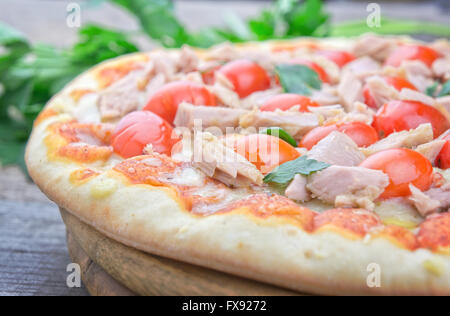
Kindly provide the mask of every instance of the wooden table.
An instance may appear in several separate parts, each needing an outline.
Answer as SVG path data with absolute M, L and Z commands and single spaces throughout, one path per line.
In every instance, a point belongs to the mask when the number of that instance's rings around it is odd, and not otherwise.
M 67 252 L 64 226 L 56 206 L 51 202 L 15 168 L 0 169 L 0 295 L 89 295 L 84 288 L 69 289 L 66 285 L 67 272 L 66 267 L 71 261 Z M 61 46 L 68 45 L 74 41 L 76 30 L 65 27 L 65 7 L 71 1 L 55 0 L 2 0 L 0 4 L 0 20 L 10 24 L 19 29 L 36 42 L 46 42 Z M 178 6 L 178 13 L 190 27 L 195 28 L 205 25 L 217 24 L 217 15 L 212 13 L 232 10 L 243 16 L 253 15 L 268 2 L 244 1 L 220 1 L 214 0 L 205 5 L 205 1 L 179 1 Z M 448 23 L 450 16 L 447 12 L 428 4 L 410 4 L 406 5 L 382 3 L 382 13 L 391 16 Z M 127 14 L 109 6 L 82 11 L 83 23 L 94 21 L 119 28 L 134 30 L 138 26 Z M 350 5 L 346 2 L 331 3 L 329 9 L 337 21 L 351 19 L 364 18 L 366 14 L 364 3 L 357 2 Z M 145 50 L 153 45 L 142 38 L 140 42 Z

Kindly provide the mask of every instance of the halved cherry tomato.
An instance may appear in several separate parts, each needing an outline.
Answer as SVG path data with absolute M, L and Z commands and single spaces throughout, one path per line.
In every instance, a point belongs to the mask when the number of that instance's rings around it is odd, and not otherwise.
M 387 65 L 395 67 L 399 67 L 404 60 L 417 60 L 421 61 L 429 67 L 430 67 L 436 59 L 440 57 L 440 54 L 431 48 L 426 46 L 418 45 L 404 45 L 395 49 L 388 57 L 385 62 L 385 65 Z
M 348 63 L 352 61 L 357 58 L 354 55 L 349 52 L 336 50 L 322 50 L 317 52 L 317 54 L 325 57 L 337 64 L 340 68 L 344 66 Z
M 307 97 L 301 95 L 285 93 L 286 94 L 281 94 L 273 96 L 266 100 L 260 108 L 261 111 L 274 111 L 277 109 L 284 111 L 288 110 L 294 106 L 299 105 L 301 112 L 309 112 L 308 107 L 317 107 L 320 105 Z
M 149 144 L 153 145 L 153 150 L 158 153 L 170 155 L 173 145 L 179 141 L 178 137 L 173 137 L 173 130 L 170 124 L 156 114 L 148 111 L 137 111 L 127 115 L 120 121 L 115 130 L 112 137 L 112 145 L 116 153 L 125 158 L 127 158 L 142 155 L 145 147 Z
M 315 71 L 318 75 L 320 80 L 325 83 L 329 83 L 330 81 L 327 73 L 321 66 L 314 62 L 306 59 L 300 58 L 296 58 L 291 60 L 287 63 L 302 65 L 306 66 L 310 68 Z
M 338 131 L 343 133 L 350 137 L 359 147 L 366 147 L 378 141 L 379 140 L 378 135 L 375 129 L 371 126 L 362 122 L 355 121 L 347 123 L 334 124 L 316 127 L 305 135 L 300 143 L 300 147 L 304 147 L 309 150 L 321 140 L 327 136 L 334 131 Z
M 277 166 L 300 157 L 300 153 L 291 145 L 277 137 L 261 134 L 253 134 L 237 140 L 235 144 L 235 151 L 239 154 L 243 156 L 257 167 L 264 174 L 271 172 Z
M 265 90 L 269 88 L 271 83 L 271 80 L 267 71 L 255 62 L 250 60 L 242 59 L 240 60 L 235 60 L 228 63 L 221 67 L 218 71 L 224 75 L 234 86 L 236 92 L 240 98 L 244 98 L 257 91 Z
M 383 77 L 387 84 L 393 86 L 396 90 L 400 91 L 404 88 L 407 88 L 413 90 L 417 90 L 415 86 L 407 80 L 401 77 L 385 76 L 387 77 Z M 377 104 L 371 93 L 371 92 L 367 84 L 366 84 L 363 90 L 364 98 L 365 100 L 365 104 L 372 108 L 377 109 Z
M 425 191 L 429 189 L 433 180 L 433 168 L 431 162 L 425 157 L 419 153 L 413 150 L 402 148 L 398 148 L 381 151 L 370 156 L 361 163 L 359 166 L 371 169 L 381 170 L 389 176 L 390 183 L 380 197 L 383 198 L 389 198 L 405 196 L 409 196 L 411 193 L 408 184 L 412 184 L 420 190 Z
M 207 88 L 200 84 L 188 81 L 176 81 L 165 85 L 150 97 L 150 99 L 143 110 L 153 112 L 172 124 L 176 114 L 179 104 L 183 102 L 187 102 L 195 105 L 216 106 L 216 98 Z
M 442 169 L 446 169 L 450 168 L 450 134 L 449 134 L 443 138 L 447 141 L 446 142 L 445 144 L 442 148 L 436 159 L 435 164 L 438 167 Z
M 450 126 L 449 122 L 443 114 L 438 110 L 431 106 L 426 105 L 420 102 L 414 101 L 401 101 L 395 100 L 387 103 L 380 108 L 374 118 L 373 126 L 381 136 L 385 137 L 394 132 L 413 129 L 424 123 L 431 123 L 433 128 L 434 137 L 437 137 L 447 130 Z

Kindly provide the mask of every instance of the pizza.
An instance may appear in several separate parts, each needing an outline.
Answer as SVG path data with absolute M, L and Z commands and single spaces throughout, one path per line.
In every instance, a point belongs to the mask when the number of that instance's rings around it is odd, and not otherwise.
M 113 239 L 146 252 L 311 294 L 450 295 L 450 131 L 450 97 L 447 90 L 450 77 L 450 44 L 445 39 L 426 44 L 409 38 L 366 35 L 358 38 L 302 39 L 240 44 L 224 44 L 208 49 L 195 49 L 187 46 L 177 50 L 160 49 L 125 56 L 102 63 L 79 76 L 52 99 L 36 119 L 26 153 L 26 160 L 30 175 L 45 194 L 58 205 Z

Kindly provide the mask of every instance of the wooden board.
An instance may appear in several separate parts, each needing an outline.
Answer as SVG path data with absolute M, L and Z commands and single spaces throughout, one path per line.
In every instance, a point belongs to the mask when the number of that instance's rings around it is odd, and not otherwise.
M 77 242 L 69 231 L 67 231 L 67 245 L 70 257 L 72 258 L 73 262 L 79 264 L 81 269 L 81 275 L 83 283 L 92 296 L 136 296 L 136 294 L 132 292 L 106 273 L 106 271 L 94 262 L 88 256 Z
M 73 257 L 84 257 L 83 261 L 86 285 L 91 294 L 113 295 L 117 288 L 117 282 L 121 284 L 120 290 L 128 289 L 132 292 L 141 295 L 218 296 L 250 296 L 273 295 L 300 295 L 289 290 L 223 273 L 181 262 L 148 254 L 124 245 L 105 236 L 66 211 L 61 208 L 61 214 L 68 230 L 71 245 L 78 245 L 79 249 L 71 249 Z M 96 263 L 101 269 L 89 268 L 89 261 Z M 100 288 L 99 284 L 104 284 L 105 288 Z M 79 250 L 83 251 L 80 256 Z M 116 281 L 112 282 L 111 278 Z

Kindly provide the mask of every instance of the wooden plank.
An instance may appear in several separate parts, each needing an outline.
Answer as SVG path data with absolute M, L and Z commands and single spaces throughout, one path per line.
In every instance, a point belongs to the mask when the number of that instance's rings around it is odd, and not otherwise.
M 289 290 L 227 274 L 181 262 L 148 254 L 126 246 L 105 236 L 66 211 L 61 210 L 62 216 L 72 236 L 91 259 L 105 270 L 109 275 L 134 292 L 141 295 L 212 296 L 239 296 L 282 295 L 300 295 Z
M 71 289 L 66 286 L 67 271 L 66 266 L 73 261 L 69 258 L 66 248 L 65 235 L 65 227 L 59 216 L 57 207 L 49 203 L 8 201 L 2 200 L 0 204 L 0 296 L 9 295 L 63 295 L 67 296 L 88 294 L 84 288 L 76 289 Z

